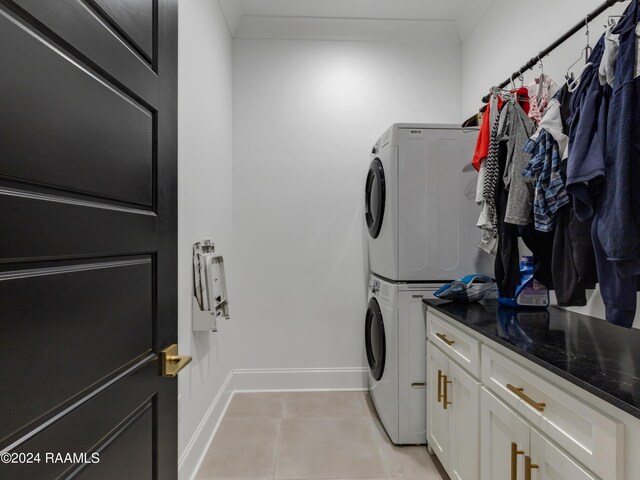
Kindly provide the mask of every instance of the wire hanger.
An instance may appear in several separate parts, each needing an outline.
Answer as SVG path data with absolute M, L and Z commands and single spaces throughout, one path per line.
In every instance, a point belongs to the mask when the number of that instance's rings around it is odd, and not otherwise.
M 544 72 L 544 66 L 540 55 L 538 55 L 539 68 L 541 69 L 541 74 L 539 78 L 538 79 L 538 92 L 536 96 L 537 103 L 538 102 L 540 102 L 543 96 L 544 92 L 544 85 L 546 80 Z
M 585 57 L 585 64 L 589 62 L 589 58 L 590 58 L 593 51 L 593 50 L 590 43 L 590 34 L 589 21 L 587 16 L 585 19 L 586 30 L 587 44 L 584 51 Z
M 590 43 L 590 32 L 589 28 L 588 17 L 585 18 L 587 44 L 585 48 L 584 48 L 580 57 L 569 68 L 566 75 L 567 83 L 569 92 L 574 92 L 579 87 L 581 78 L 582 75 L 587 68 L 593 65 L 593 63 L 589 62 L 592 53 L 592 49 Z M 570 70 L 583 59 L 584 54 L 584 58 L 585 64 L 580 71 L 576 77 Z
M 607 27 L 612 27 L 612 28 L 616 26 L 619 19 L 623 17 L 622 15 L 612 15 L 607 18 L 607 24 L 604 26 Z

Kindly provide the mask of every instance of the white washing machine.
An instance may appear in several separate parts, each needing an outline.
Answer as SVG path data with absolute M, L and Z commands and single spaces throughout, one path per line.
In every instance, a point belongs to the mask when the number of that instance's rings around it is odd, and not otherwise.
M 433 293 L 442 285 L 422 283 L 399 283 L 389 282 L 372 275 L 369 284 L 369 301 L 365 321 L 365 341 L 366 353 L 369 366 L 369 386 L 372 399 L 384 427 L 393 443 L 398 444 L 426 444 L 426 370 L 425 366 L 426 352 L 426 332 L 422 299 L 433 298 Z
M 480 233 L 476 226 L 480 211 L 475 201 L 477 173 L 471 164 L 478 131 L 465 132 L 455 125 L 395 124 L 378 141 L 372 151 L 372 159 L 366 180 L 365 195 L 366 221 L 369 232 L 368 246 L 371 273 L 393 281 L 450 281 L 475 273 L 493 274 L 493 259 L 478 248 Z

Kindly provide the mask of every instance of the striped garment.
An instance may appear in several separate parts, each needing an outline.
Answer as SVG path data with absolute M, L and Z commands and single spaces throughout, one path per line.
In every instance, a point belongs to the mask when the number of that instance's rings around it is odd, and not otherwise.
M 498 223 L 495 199 L 499 180 L 499 162 L 498 158 L 499 152 L 499 144 L 498 133 L 500 121 L 500 115 L 497 115 L 491 129 L 489 149 L 487 158 L 485 162 L 486 168 L 484 180 L 483 196 L 489 212 L 489 218 L 492 228 L 491 235 L 494 240 L 498 235 Z
M 535 186 L 534 200 L 533 204 L 535 229 L 542 232 L 551 232 L 555 227 L 556 215 L 559 209 L 568 204 L 570 200 L 565 188 L 566 182 L 565 174 L 561 170 L 561 157 L 558 144 L 548 131 L 541 129 L 538 137 L 530 139 L 524 147 L 524 151 L 532 155 L 530 162 L 523 172 L 523 176 L 532 178 Z

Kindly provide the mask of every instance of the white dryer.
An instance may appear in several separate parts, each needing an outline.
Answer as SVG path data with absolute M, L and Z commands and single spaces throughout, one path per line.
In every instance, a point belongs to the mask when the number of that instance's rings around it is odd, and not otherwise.
M 471 164 L 478 132 L 466 132 L 455 125 L 395 124 L 378 141 L 372 151 L 372 159 L 366 180 L 365 195 L 365 216 L 369 232 L 368 247 L 371 273 L 395 281 L 450 281 L 472 273 L 493 274 L 493 259 L 478 248 L 480 233 L 476 226 L 480 211 L 475 201 L 477 174 Z
M 422 299 L 433 298 L 433 293 L 442 285 L 432 284 L 393 283 L 371 275 L 369 286 L 368 307 L 365 319 L 365 341 L 366 353 L 369 366 L 369 386 L 372 399 L 384 427 L 393 443 L 398 444 L 426 444 L 426 370 L 425 366 L 426 350 L 426 333 Z

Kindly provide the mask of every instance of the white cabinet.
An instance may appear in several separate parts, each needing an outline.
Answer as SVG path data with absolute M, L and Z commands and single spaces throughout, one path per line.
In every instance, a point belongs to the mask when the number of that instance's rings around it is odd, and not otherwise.
M 427 390 L 427 440 L 430 447 L 438 457 L 443 465 L 447 465 L 447 455 L 449 450 L 447 446 L 449 431 L 448 433 L 449 410 L 444 408 L 443 399 L 443 383 L 448 373 L 448 358 L 428 341 L 427 346 L 427 377 L 428 381 Z
M 486 389 L 482 388 L 481 410 L 482 452 L 482 480 L 596 480 L 599 478 L 591 474 L 531 427 L 506 405 Z
M 582 468 L 569 457 L 557 448 L 541 435 L 535 431 L 531 430 L 530 444 L 531 442 L 530 455 L 525 460 L 525 475 L 530 474 L 531 480 L 555 480 L 559 479 L 578 480 L 597 480 L 597 477 L 592 475 Z
M 448 407 L 449 417 L 449 440 L 452 445 L 448 453 L 448 464 L 450 477 L 454 480 L 464 480 L 479 479 L 479 441 L 480 427 L 479 416 L 480 384 L 461 368 L 452 361 L 449 361 L 448 378 L 451 383 L 448 387 L 447 396 L 451 403 Z
M 427 438 L 430 447 L 439 458 L 450 477 L 456 480 L 640 480 L 640 420 L 554 374 L 551 368 L 535 363 L 441 313 L 430 309 L 427 313 Z
M 530 452 L 530 428 L 521 418 L 514 413 L 503 403 L 482 387 L 481 402 L 481 436 L 482 480 L 524 480 L 524 455 Z
M 438 457 L 452 479 L 457 480 L 479 480 L 479 400 L 480 384 L 470 375 L 432 344 L 428 341 L 427 349 L 428 384 L 427 391 L 427 437 L 430 447 Z
M 562 446 L 571 456 L 601 478 L 609 480 L 622 480 L 624 473 L 623 453 L 624 435 L 624 425 L 620 422 L 571 395 L 525 368 L 517 364 L 494 349 L 483 344 L 482 349 L 482 383 L 508 406 L 520 415 L 551 440 Z
M 452 325 L 445 319 L 429 310 L 427 317 L 427 336 L 429 340 L 447 354 L 447 356 L 455 361 L 476 378 L 480 378 L 480 341 Z

